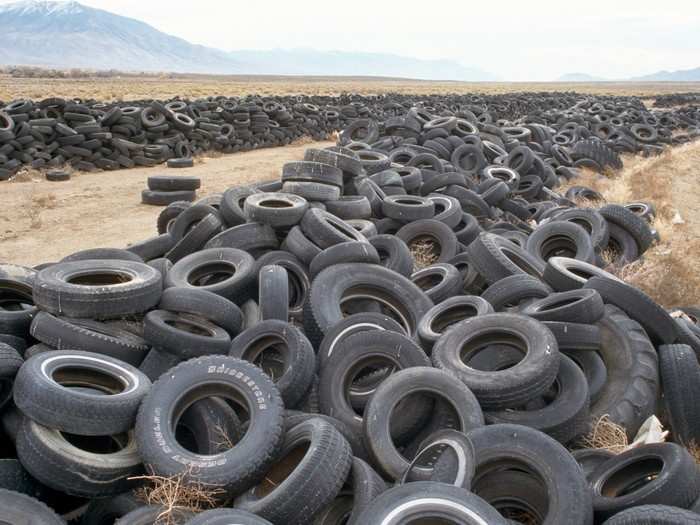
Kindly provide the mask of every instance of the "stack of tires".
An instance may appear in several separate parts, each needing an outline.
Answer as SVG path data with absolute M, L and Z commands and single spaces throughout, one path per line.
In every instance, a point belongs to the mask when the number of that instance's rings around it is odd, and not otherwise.
M 202 182 L 199 178 L 192 176 L 178 176 L 161 175 L 148 177 L 147 182 L 148 189 L 142 191 L 142 203 L 147 204 L 161 206 L 165 206 L 177 202 L 193 202 L 196 198 L 196 190 L 200 188 Z
M 564 196 L 555 189 L 569 171 L 551 166 L 567 150 L 545 149 L 547 130 L 509 129 L 510 152 L 500 153 L 495 130 L 456 116 L 438 117 L 414 107 L 383 136 L 379 125 L 368 120 L 344 130 L 336 147 L 307 150 L 304 160 L 285 164 L 279 180 L 237 187 L 199 201 L 171 203 L 157 217 L 157 235 L 124 249 L 92 249 L 32 269 L 0 264 L 0 360 L 1 410 L 0 520 L 19 524 L 29 515 L 60 524 L 59 514 L 73 523 L 153 524 L 166 508 L 147 505 L 137 497 L 147 475 L 205 493 L 214 511 L 165 513 L 176 523 L 379 524 L 431 521 L 492 524 L 699 523 L 700 491 L 695 462 L 686 448 L 700 436 L 694 390 L 700 382 L 698 309 L 674 317 L 641 291 L 610 272 L 642 257 L 654 241 L 654 207 L 647 203 L 607 204 L 591 189 L 575 186 Z M 671 427 L 671 442 L 644 445 L 619 453 L 581 447 L 581 440 L 603 415 L 633 436 L 655 412 Z M 400 135 L 409 135 L 425 146 L 385 149 Z M 358 134 L 377 139 L 381 147 L 357 143 Z M 615 160 L 613 151 L 596 142 L 596 153 Z

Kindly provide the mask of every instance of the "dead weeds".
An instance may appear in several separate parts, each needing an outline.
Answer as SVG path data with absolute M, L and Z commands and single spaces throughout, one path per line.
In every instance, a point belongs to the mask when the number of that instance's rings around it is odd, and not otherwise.
M 629 444 L 626 432 L 624 428 L 610 420 L 609 415 L 603 415 L 593 424 L 589 433 L 579 439 L 580 448 L 584 448 L 605 449 L 616 454 L 622 452 Z

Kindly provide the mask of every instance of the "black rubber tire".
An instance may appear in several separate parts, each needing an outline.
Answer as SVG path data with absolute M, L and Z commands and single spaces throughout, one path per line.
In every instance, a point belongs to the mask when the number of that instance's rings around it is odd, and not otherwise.
M 281 248 L 289 252 L 295 256 L 306 265 L 310 264 L 314 257 L 323 251 L 304 234 L 300 227 L 294 226 L 290 231 L 285 240 L 282 244 Z
M 678 328 L 673 318 L 646 294 L 638 289 L 621 281 L 598 277 L 593 277 L 587 281 L 583 288 L 597 290 L 605 303 L 614 305 L 626 312 L 629 316 L 643 326 L 652 341 L 656 344 L 673 344 L 678 338 Z
M 221 296 L 203 289 L 171 287 L 163 291 L 158 307 L 160 309 L 178 313 L 184 313 L 199 316 L 225 329 L 232 337 L 239 333 L 242 325 L 242 312 L 236 304 Z
M 528 252 L 545 264 L 548 259 L 554 256 L 565 256 L 593 264 L 595 260 L 595 253 L 591 237 L 582 226 L 571 222 L 557 220 L 538 226 L 528 237 L 526 247 Z
M 457 268 L 450 264 L 446 263 L 439 263 L 420 269 L 411 275 L 411 281 L 415 284 L 436 304 L 458 294 L 462 291 L 462 278 Z
M 292 226 L 299 223 L 306 212 L 308 208 L 308 202 L 304 198 L 297 195 L 285 193 L 267 193 L 259 192 L 251 195 L 246 198 L 244 206 L 244 212 L 250 221 L 268 224 L 274 228 L 282 228 Z
M 366 238 L 346 222 L 325 211 L 318 209 L 309 209 L 304 216 L 300 225 L 303 232 L 310 240 L 322 249 L 328 248 L 332 246 L 343 242 L 354 241 L 367 242 Z
M 445 370 L 459 378 L 476 396 L 483 408 L 492 410 L 517 407 L 544 393 L 554 382 L 559 366 L 559 354 L 556 340 L 550 331 L 536 320 L 517 314 L 495 313 L 469 319 L 458 324 L 444 334 L 433 347 L 432 360 L 436 367 Z M 467 351 L 476 355 L 485 347 L 488 335 L 491 346 L 502 344 L 520 349 L 524 356 L 522 360 L 510 368 L 496 372 L 488 372 L 471 368 Z
M 160 376 L 182 361 L 182 358 L 168 352 L 156 348 L 152 348 L 145 357 L 139 368 L 152 382 L 155 382 Z
M 192 158 L 186 157 L 184 158 L 172 158 L 167 160 L 167 167 L 175 169 L 190 168 L 194 166 L 194 162 Z
M 440 520 L 450 519 L 452 523 L 471 524 L 508 525 L 508 523 L 496 510 L 480 498 L 462 488 L 436 482 L 425 481 L 410 483 L 394 487 L 382 493 L 359 515 L 356 522 L 365 525 L 383 525 L 390 522 L 389 517 L 397 517 L 407 521 L 400 521 L 395 523 L 408 523 L 412 521 L 422 519 L 429 520 L 433 518 Z
M 237 525 L 272 525 L 271 522 L 244 510 L 236 509 L 227 509 L 222 508 L 204 511 L 200 513 L 185 523 L 185 525 L 229 525 L 233 523 Z
M 611 518 L 605 521 L 602 525 L 700 525 L 700 515 L 691 511 L 668 505 L 639 505 L 616 514 Z
M 269 225 L 257 223 L 246 223 L 228 229 L 223 231 L 212 238 L 205 244 L 204 249 L 221 248 L 232 248 L 246 251 L 255 257 L 265 250 L 276 250 L 279 246 L 279 241 L 274 230 Z
M 475 478 L 472 484 L 472 492 L 490 502 L 502 513 L 511 505 L 511 509 L 532 509 L 537 498 L 545 496 L 545 507 L 537 522 L 551 524 L 569 523 L 591 525 L 593 521 L 591 497 L 587 483 L 582 471 L 570 453 L 560 444 L 542 432 L 522 426 L 504 424 L 484 426 L 466 434 L 474 445 L 477 461 Z M 523 494 L 525 501 L 511 500 L 513 486 L 500 479 L 514 470 L 520 471 L 526 480 L 536 478 L 535 491 Z M 502 464 L 509 465 L 512 470 L 499 468 Z
M 482 293 L 481 297 L 490 303 L 495 311 L 501 311 L 517 307 L 524 301 L 548 297 L 552 293 L 552 289 L 538 278 L 525 274 L 516 274 L 499 280 L 492 284 Z
M 2 307 L 0 307 L 0 333 L 22 337 L 26 337 L 33 317 L 37 312 L 32 295 L 32 290 L 35 282 L 36 270 L 12 264 L 0 264 L 0 296 L 2 300 Z
M 261 268 L 268 265 L 279 265 L 287 271 L 289 304 L 288 308 L 290 317 L 296 320 L 301 321 L 303 306 L 307 300 L 311 284 L 307 269 L 303 262 L 290 252 L 281 251 L 272 251 L 267 253 L 256 260 L 255 265 L 254 274 L 258 275 Z
M 543 321 L 543 323 L 553 334 L 557 340 L 560 350 L 564 350 L 583 351 L 588 350 L 597 351 L 601 345 L 601 336 L 600 329 L 594 325 L 568 322 L 548 321 Z
M 132 492 L 128 492 L 106 499 L 96 499 L 90 502 L 85 512 L 80 521 L 80 525 L 104 525 L 102 524 L 114 525 L 115 521 L 133 511 L 140 508 L 144 505 Z
M 544 270 L 544 265 L 529 253 L 514 243 L 494 234 L 483 232 L 468 246 L 467 252 L 477 271 L 485 278 L 488 283 L 492 284 L 506 277 L 519 274 L 529 274 L 541 280 Z
M 655 412 L 659 386 L 657 353 L 641 326 L 616 307 L 608 305 L 606 309 L 606 316 L 596 324 L 601 330 L 601 345 L 599 353 L 605 364 L 608 378 L 598 400 L 591 405 L 591 418 L 596 421 L 606 414 L 611 421 L 620 425 L 627 431 L 628 437 L 633 438 L 644 421 Z
M 325 269 L 314 280 L 308 301 L 304 310 L 304 327 L 308 338 L 315 347 L 319 345 L 324 336 L 333 326 L 344 318 L 340 303 L 345 295 L 354 288 L 361 287 L 363 291 L 360 298 L 378 300 L 397 317 L 407 333 L 411 337 L 415 336 L 419 320 L 434 303 L 416 286 L 409 280 L 386 268 L 377 265 L 355 264 L 351 263 L 336 265 Z
M 372 215 L 372 209 L 368 199 L 364 196 L 349 195 L 347 196 L 341 196 L 337 201 L 326 201 L 326 210 L 332 214 L 343 220 L 362 219 L 369 219 Z
M 130 244 L 125 250 L 137 255 L 143 260 L 153 267 L 152 261 L 162 257 L 175 246 L 175 241 L 168 233 L 164 233 L 157 236 L 148 238 L 143 241 Z M 163 276 L 166 272 L 161 271 Z
M 201 249 L 208 241 L 216 236 L 221 230 L 222 224 L 217 214 L 209 214 L 194 224 L 191 229 L 184 234 L 164 256 L 172 262 L 176 263 L 183 258 Z M 172 229 L 173 237 L 178 226 L 177 220 Z M 180 216 L 182 217 L 187 211 Z M 190 209 L 195 209 L 195 206 Z
M 272 463 L 283 438 L 283 404 L 277 389 L 270 379 L 256 367 L 244 361 L 226 356 L 208 356 L 187 361 L 170 370 L 169 374 L 155 383 L 141 405 L 136 424 L 136 439 L 144 464 L 158 475 L 171 476 L 183 474 L 185 484 L 194 481 L 220 486 L 229 495 L 241 493 L 260 481 Z M 250 415 L 247 433 L 233 448 L 216 455 L 202 457 L 183 448 L 176 440 L 173 417 L 182 409 L 179 405 L 212 396 L 244 400 Z
M 152 345 L 184 359 L 213 354 L 226 354 L 231 341 L 230 335 L 222 328 L 198 316 L 162 310 L 152 310 L 144 317 L 144 338 Z
M 159 234 L 164 234 L 169 232 L 177 217 L 185 210 L 191 206 L 191 203 L 183 201 L 177 201 L 172 203 L 160 212 L 157 219 L 157 229 Z
M 198 177 L 192 176 L 157 175 L 148 177 L 147 181 L 148 189 L 159 191 L 167 191 L 196 190 L 201 187 L 201 181 Z
M 66 262 L 92 260 L 123 260 L 143 263 L 143 259 L 139 256 L 129 251 L 115 248 L 97 248 L 95 249 L 88 249 L 75 252 L 63 258 L 58 262 Z
M 132 434 L 120 436 L 122 448 L 115 453 L 101 453 L 93 452 L 70 443 L 60 431 L 45 427 L 25 417 L 16 438 L 17 455 L 22 463 L 32 476 L 48 487 L 63 493 L 86 498 L 103 497 L 119 494 L 135 486 L 135 481 L 128 479 L 142 473 L 141 460 Z
M 513 424 L 526 426 L 544 432 L 564 445 L 589 431 L 589 392 L 587 380 L 583 372 L 572 360 L 565 356 L 561 356 L 560 366 L 553 388 L 554 392 L 544 396 L 544 406 L 530 409 L 526 406 L 516 410 L 510 410 L 495 412 L 485 412 L 485 418 L 488 424 Z
M 149 349 L 148 343 L 142 338 L 121 328 L 104 323 L 87 319 L 73 319 L 56 317 L 44 312 L 39 312 L 35 317 L 30 328 L 30 332 L 33 337 L 51 347 L 58 350 L 81 350 L 111 357 L 138 367 L 145 357 Z
M 588 481 L 591 474 L 602 463 L 615 456 L 615 453 L 606 449 L 598 448 L 590 448 L 586 449 L 580 449 L 572 451 L 572 455 L 579 465 Z
M 605 250 L 611 257 L 610 264 L 614 267 L 622 267 L 635 261 L 640 258 L 640 254 L 638 245 L 634 238 L 623 228 L 613 223 L 609 223 L 609 239 L 608 244 Z
M 196 198 L 196 192 L 191 190 L 177 191 L 164 191 L 142 190 L 141 197 L 141 202 L 144 204 L 158 206 L 167 206 L 178 201 L 193 202 Z
M 253 188 L 245 186 L 237 186 L 228 189 L 223 193 L 221 201 L 220 210 L 221 215 L 225 223 L 230 227 L 238 226 L 247 222 L 248 218 L 244 210 L 244 203 L 248 196 L 256 194 L 257 190 Z
M 198 288 L 220 295 L 241 305 L 250 296 L 250 289 L 254 284 L 256 277 L 253 272 L 255 263 L 254 258 L 243 250 L 231 248 L 212 248 L 196 252 L 182 259 L 172 267 L 165 279 L 165 287 Z M 217 280 L 211 284 L 202 281 L 211 275 L 215 275 L 221 272 L 229 273 L 231 277 L 221 280 Z
M 429 353 L 438 340 L 449 327 L 466 319 L 495 312 L 490 303 L 481 297 L 461 295 L 444 300 L 432 308 L 421 318 L 418 327 L 418 337 L 424 349 Z
M 572 208 L 556 214 L 552 219 L 553 222 L 570 222 L 581 226 L 589 234 L 594 247 L 598 250 L 602 250 L 607 246 L 609 238 L 609 229 L 608 224 L 604 217 L 595 209 L 581 208 Z
M 700 443 L 700 408 L 696 401 L 700 393 L 700 366 L 694 353 L 688 345 L 662 345 L 658 348 L 659 368 L 665 411 L 670 423 L 670 427 L 675 441 L 689 446 L 693 443 Z
M 304 160 L 326 164 L 340 169 L 345 173 L 349 175 L 360 175 L 362 172 L 362 165 L 359 159 L 355 153 L 347 149 L 343 152 L 332 151 L 328 149 L 321 149 L 309 148 L 305 150 Z
M 366 406 L 363 419 L 365 440 L 375 464 L 389 479 L 399 480 L 408 467 L 410 463 L 397 449 L 392 439 L 391 426 L 391 415 L 401 400 L 412 394 L 419 393 L 428 393 L 447 402 L 455 414 L 454 429 L 465 433 L 484 424 L 483 415 L 478 402 L 469 389 L 455 377 L 443 371 L 428 367 L 413 367 L 392 374 L 379 385 Z
M 258 299 L 261 320 L 270 320 L 274 319 L 286 322 L 289 320 L 289 281 L 287 271 L 284 267 L 277 265 L 269 265 L 261 267 L 258 274 Z
M 434 219 L 427 219 L 412 222 L 404 226 L 396 232 L 396 237 L 402 240 L 411 250 L 415 243 L 424 241 L 431 242 L 435 245 L 434 251 L 437 256 L 435 263 L 446 263 L 457 254 L 457 239 L 455 233 L 445 224 Z
M 380 264 L 380 257 L 373 245 L 369 242 L 362 242 L 350 241 L 337 244 L 327 248 L 313 258 L 309 266 L 309 275 L 312 280 L 324 269 L 337 264 L 350 263 Z
M 343 185 L 343 174 L 341 168 L 325 163 L 306 161 L 289 162 L 284 164 L 282 171 L 281 179 L 283 183 L 290 181 L 301 182 L 319 183 L 336 186 L 342 189 Z
M 54 511 L 38 500 L 29 496 L 16 492 L 0 489 L 0 520 L 13 525 L 65 525 L 64 520 L 59 517 Z
M 574 259 L 563 257 L 552 257 L 547 262 L 543 275 L 543 280 L 556 291 L 561 292 L 573 290 L 581 288 L 593 277 L 602 277 L 622 282 L 613 275 L 593 265 Z
M 408 278 L 413 272 L 413 259 L 409 249 L 405 242 L 399 238 L 393 235 L 384 234 L 373 236 L 368 238 L 369 242 L 376 250 L 380 259 L 379 264 Z
M 601 521 L 629 508 L 649 504 L 662 504 L 688 509 L 695 501 L 700 490 L 696 464 L 686 449 L 674 443 L 666 442 L 642 445 L 621 453 L 599 465 L 591 474 L 590 481 L 593 497 L 593 507 L 596 519 Z
M 385 198 L 382 203 L 383 216 L 406 223 L 418 220 L 432 219 L 435 214 L 435 206 L 433 202 L 425 197 L 410 195 L 390 195 Z
M 370 465 L 358 457 L 354 457 L 347 482 L 352 488 L 352 503 L 347 523 L 347 525 L 355 525 L 362 522 L 358 522 L 358 516 L 382 493 L 387 489 L 386 484 L 383 480 Z
M 114 523 L 114 525 L 155 525 L 159 516 L 165 514 L 172 525 L 184 525 L 194 515 L 192 512 L 179 509 L 175 509 L 169 510 L 165 507 L 155 505 L 145 506 L 145 505 L 123 516 Z
M 162 278 L 159 272 L 144 263 L 110 260 L 90 260 L 54 264 L 42 270 L 37 274 L 33 291 L 34 300 L 37 306 L 49 313 L 79 318 L 109 319 L 145 312 L 157 304 L 162 290 Z
M 310 343 L 301 330 L 283 321 L 271 319 L 262 321 L 252 327 L 245 330 L 232 341 L 228 355 L 253 363 L 270 376 L 278 388 L 286 407 L 296 407 L 302 399 L 311 385 L 315 371 L 315 355 Z
M 582 371 L 587 380 L 591 405 L 597 402 L 607 381 L 607 370 L 604 362 L 600 356 L 596 351 L 565 350 L 561 352 L 575 362 Z
M 604 304 L 600 295 L 594 290 L 585 288 L 566 292 L 554 293 L 545 298 L 538 299 L 526 305 L 521 309 L 521 313 L 541 321 L 576 322 L 586 324 L 593 324 L 602 318 L 604 314 Z
M 34 479 L 30 475 L 18 459 L 11 459 L 0 459 L 0 489 L 14 491 L 34 497 L 41 494 L 42 488 L 38 482 Z M 5 427 L 5 433 L 14 441 L 16 436 L 11 436 L 4 421 L 5 417 L 3 415 L 3 427 Z M 18 427 L 21 426 L 22 416 L 18 414 L 19 423 Z
M 333 501 L 340 491 L 350 471 L 352 459 L 351 449 L 347 441 L 331 424 L 319 418 L 311 418 L 288 431 L 278 454 L 279 462 L 268 469 L 265 480 L 273 480 L 273 488 L 262 497 L 256 496 L 255 487 L 235 499 L 235 507 L 252 512 L 274 523 L 283 523 L 291 525 L 304 525 L 309 523 L 309 517 L 313 516 Z M 290 460 L 297 462 L 292 466 L 285 463 L 291 453 L 304 443 L 308 443 L 308 448 L 301 459 L 296 455 Z
M 14 403 L 26 416 L 43 425 L 69 433 L 86 436 L 102 436 L 126 432 L 132 428 L 139 405 L 148 392 L 151 385 L 150 380 L 139 370 L 121 361 L 99 354 L 77 351 L 55 351 L 37 355 L 25 362 L 14 381 Z M 76 384 L 98 390 L 90 392 L 62 386 L 59 381 L 72 386 Z M 54 376 L 63 368 L 61 377 Z M 90 376 L 89 371 L 96 372 Z
M 608 204 L 599 209 L 599 213 L 608 221 L 624 229 L 627 233 L 633 237 L 638 246 L 639 254 L 643 254 L 653 243 L 653 237 L 649 223 L 624 206 L 613 204 Z
M 353 391 L 352 384 L 360 372 L 366 367 L 372 366 L 380 370 L 391 367 L 368 386 L 357 387 L 355 403 L 363 408 L 375 394 L 379 384 L 396 371 L 420 366 L 425 367 L 430 366 L 430 361 L 420 347 L 404 335 L 387 330 L 358 331 L 340 341 L 337 348 L 324 362 L 320 372 L 319 383 L 320 408 L 322 413 L 337 418 L 358 433 L 362 431 L 363 418 L 356 411 L 352 405 L 350 395 Z M 421 417 L 419 408 L 414 411 Z M 423 404 L 417 406 L 422 408 Z
M 10 346 L 4 343 L 0 343 L 0 380 L 10 380 L 14 378 L 24 362 L 24 360 L 17 350 Z

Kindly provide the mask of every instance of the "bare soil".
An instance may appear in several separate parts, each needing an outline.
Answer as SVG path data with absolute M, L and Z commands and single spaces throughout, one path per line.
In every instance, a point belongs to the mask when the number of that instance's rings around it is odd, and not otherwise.
M 1 188 L 3 199 L 0 208 L 0 261 L 31 266 L 44 262 L 56 261 L 73 252 L 94 247 L 123 247 L 156 234 L 156 219 L 162 208 L 141 204 L 141 193 L 149 176 L 158 174 L 199 176 L 203 184 L 197 195 L 202 197 L 223 191 L 230 186 L 278 178 L 285 162 L 302 159 L 305 150 L 313 145 L 327 147 L 333 143 L 320 142 L 265 149 L 213 158 L 198 159 L 194 167 L 189 169 L 145 168 L 95 173 L 74 173 L 68 182 L 47 182 L 38 172 L 21 176 L 20 180 L 2 184 Z

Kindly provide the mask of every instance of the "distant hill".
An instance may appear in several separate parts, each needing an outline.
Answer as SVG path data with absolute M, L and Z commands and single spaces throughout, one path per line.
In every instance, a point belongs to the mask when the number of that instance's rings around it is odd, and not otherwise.
M 662 71 L 644 76 L 636 77 L 630 80 L 641 81 L 673 81 L 677 82 L 690 81 L 700 81 L 700 67 L 694 69 L 671 71 Z
M 570 73 L 561 76 L 555 80 L 558 82 L 592 82 L 605 81 L 606 79 L 602 77 L 595 76 L 584 73 Z
M 0 25 L 3 29 L 0 50 L 0 64 L 38 66 L 58 68 L 114 69 L 128 71 L 154 71 L 184 73 L 305 75 L 392 76 L 406 78 L 440 80 L 484 81 L 497 79 L 493 74 L 445 60 L 423 60 L 385 54 L 306 50 L 241 51 L 228 52 L 190 43 L 183 39 L 166 34 L 143 22 L 86 6 L 74 1 L 65 2 L 29 0 L 0 6 Z

